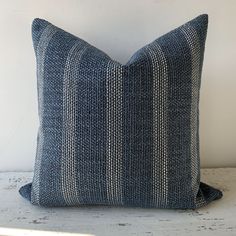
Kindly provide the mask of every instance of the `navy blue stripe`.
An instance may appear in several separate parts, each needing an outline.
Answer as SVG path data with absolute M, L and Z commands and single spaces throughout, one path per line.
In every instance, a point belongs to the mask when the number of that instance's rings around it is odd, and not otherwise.
M 205 44 L 207 33 L 208 21 L 208 17 L 207 15 L 203 15 L 205 16 L 200 18 L 200 19 L 190 22 L 190 24 L 195 30 L 198 36 L 198 37 L 200 48 L 199 55 L 200 53 L 200 61 L 199 80 L 199 84 L 198 99 L 198 103 L 199 105 L 200 95 L 201 80 L 203 63 L 204 58 Z M 197 168 L 200 170 L 200 151 L 199 124 L 199 108 L 198 106 L 197 117 L 197 127 L 198 125 L 197 132 L 197 154 L 199 159 L 198 166 Z M 199 193 L 197 194 L 201 195 L 200 192 L 201 192 L 201 188 L 199 188 Z M 198 176 L 199 174 L 199 181 L 200 179 L 200 172 L 199 170 Z
M 81 58 L 81 62 L 78 66 L 78 86 L 79 90 L 78 97 L 78 109 L 78 120 L 77 122 L 78 126 L 77 130 L 78 144 L 77 142 L 78 152 L 77 172 L 78 174 L 77 182 L 78 188 L 78 193 L 80 204 L 103 204 L 107 203 L 106 186 L 106 106 L 106 72 L 108 61 L 104 54 L 95 48 L 90 46 L 82 56 Z
M 190 207 L 192 199 L 191 190 L 191 164 L 190 160 L 191 156 L 190 147 L 191 136 L 190 127 L 191 101 L 191 70 L 192 72 L 191 63 L 191 53 L 186 40 L 180 30 L 176 30 L 158 39 L 158 42 L 161 47 L 163 52 L 166 56 L 168 68 L 168 144 L 168 199 L 169 207 L 172 208 Z
M 151 197 L 150 196 L 152 192 L 152 144 L 153 140 L 152 135 L 152 119 L 153 115 L 152 102 L 152 84 L 153 80 L 152 75 L 152 65 L 147 56 L 141 55 L 148 60 L 144 61 L 139 61 L 136 57 L 137 62 L 125 67 L 124 76 L 124 86 L 123 84 L 124 92 L 123 106 L 124 122 L 124 148 L 123 175 L 125 180 L 124 187 L 124 205 L 133 206 L 141 206 L 146 207 L 150 206 Z
M 61 184 L 61 176 L 60 169 L 61 171 L 62 141 L 62 126 L 63 110 L 62 112 L 63 104 L 63 83 L 62 81 L 64 72 L 64 68 L 69 51 L 77 39 L 69 34 L 62 31 L 59 31 L 54 35 L 49 44 L 45 53 L 44 72 L 44 85 L 43 89 L 44 103 L 44 110 L 42 115 L 44 120 L 42 129 L 44 133 L 44 142 L 43 155 L 40 172 L 40 204 L 45 205 L 63 206 L 65 203 L 62 193 Z
M 195 30 L 197 33 L 199 41 L 200 49 L 199 54 L 200 52 L 200 77 L 202 73 L 203 62 L 204 58 L 205 44 L 207 34 L 208 22 L 208 17 L 207 15 L 203 15 L 201 18 L 197 18 L 189 23 Z M 201 78 L 199 81 L 199 92 L 200 90 L 201 82 Z
M 37 47 L 41 36 L 45 28 L 49 25 L 50 25 L 50 23 L 44 20 L 42 20 L 37 18 L 33 20 L 31 28 L 32 32 L 32 36 L 33 44 L 35 52 L 36 52 Z
M 206 15 L 204 15 L 199 18 L 199 17 L 194 20 L 188 23 L 196 30 L 199 38 L 200 50 L 201 66 L 201 70 L 202 68 L 202 66 L 204 57 L 205 43 L 207 34 L 208 22 L 208 16 Z

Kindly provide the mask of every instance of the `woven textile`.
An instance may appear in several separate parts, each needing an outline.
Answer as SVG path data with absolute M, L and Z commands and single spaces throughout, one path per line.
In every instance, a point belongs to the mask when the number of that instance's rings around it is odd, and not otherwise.
M 207 31 L 208 19 L 207 15 L 201 15 L 196 18 L 159 38 L 137 51 L 125 65 L 116 62 L 103 52 L 81 39 L 70 34 L 42 19 L 34 19 L 32 26 L 33 41 L 37 62 L 38 93 L 40 126 L 38 132 L 36 161 L 33 182 L 22 187 L 20 193 L 34 204 L 44 206 L 78 206 L 88 204 L 166 208 L 197 208 L 221 197 L 222 193 L 216 189 L 200 182 L 199 147 L 199 93 L 205 41 Z

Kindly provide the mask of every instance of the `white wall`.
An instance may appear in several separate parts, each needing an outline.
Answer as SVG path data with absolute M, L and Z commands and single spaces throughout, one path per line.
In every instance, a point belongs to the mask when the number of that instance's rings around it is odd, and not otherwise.
M 236 0 L 230 0 L 102 0 L 10 0 L 0 0 L 0 108 L 1 112 L 0 121 L 0 170 L 29 170 L 33 168 L 35 154 L 37 125 L 38 125 L 35 62 L 31 39 L 31 23 L 34 17 L 45 18 L 60 27 L 84 39 L 101 49 L 120 62 L 125 63 L 136 50 L 163 34 L 202 13 L 209 13 L 209 28 L 206 46 L 200 105 L 201 145 L 201 163 L 203 167 L 227 166 L 236 166 L 236 55 Z

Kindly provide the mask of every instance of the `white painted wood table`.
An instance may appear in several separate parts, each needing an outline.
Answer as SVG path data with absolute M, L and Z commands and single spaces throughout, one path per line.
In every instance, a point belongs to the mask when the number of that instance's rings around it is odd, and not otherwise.
M 222 199 L 214 202 L 207 206 L 197 210 L 173 210 L 151 209 L 129 208 L 106 207 L 41 208 L 32 205 L 21 197 L 18 193 L 18 188 L 32 179 L 32 173 L 28 172 L 4 172 L 0 173 L 0 235 L 8 236 L 17 235 L 28 235 L 32 236 L 37 235 L 43 236 L 52 235 L 78 235 L 83 236 L 87 235 L 102 236 L 143 236 L 152 236 L 156 235 L 161 236 L 186 236 L 203 235 L 212 236 L 236 236 L 236 168 L 221 168 L 217 169 L 202 169 L 202 180 L 222 190 L 224 194 Z

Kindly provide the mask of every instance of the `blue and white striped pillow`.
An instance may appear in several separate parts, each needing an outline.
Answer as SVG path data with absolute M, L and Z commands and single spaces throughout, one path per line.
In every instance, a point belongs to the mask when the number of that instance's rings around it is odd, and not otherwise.
M 197 208 L 221 197 L 222 193 L 216 189 L 200 182 L 199 147 L 199 95 L 201 74 L 208 21 L 208 15 L 201 15 L 196 18 L 159 38 L 137 51 L 125 65 L 111 59 L 108 55 L 79 38 L 70 34 L 42 19 L 34 19 L 32 27 L 33 41 L 37 62 L 39 113 L 40 125 L 39 129 L 36 161 L 33 182 L 20 188 L 20 193 L 34 204 L 44 206 L 65 206 L 91 204 L 167 208 Z

